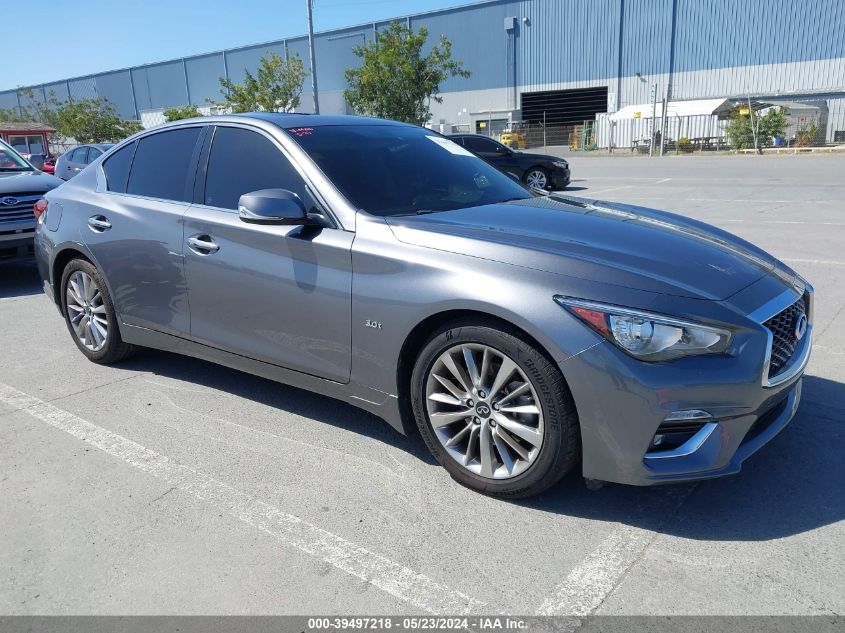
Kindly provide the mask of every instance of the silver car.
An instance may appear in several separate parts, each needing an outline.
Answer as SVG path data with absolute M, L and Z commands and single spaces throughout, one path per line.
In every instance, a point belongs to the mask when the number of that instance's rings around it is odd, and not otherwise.
M 54 175 L 65 180 L 69 180 L 83 170 L 89 164 L 94 161 L 111 148 L 114 144 L 108 143 L 103 144 L 95 144 L 81 145 L 61 155 L 56 161 Z
M 811 346 L 813 293 L 809 284 L 769 254 L 719 229 L 679 216 L 641 208 L 532 192 L 447 138 L 416 126 L 374 119 L 283 114 L 254 114 L 185 120 L 135 135 L 90 164 L 79 176 L 48 194 L 35 239 L 39 271 L 81 354 L 97 363 L 119 362 L 141 346 L 172 350 L 332 396 L 377 414 L 404 434 L 417 429 L 435 457 L 457 481 L 488 494 L 514 498 L 539 493 L 579 465 L 587 479 L 642 485 L 738 473 L 742 462 L 785 427 L 796 410 Z

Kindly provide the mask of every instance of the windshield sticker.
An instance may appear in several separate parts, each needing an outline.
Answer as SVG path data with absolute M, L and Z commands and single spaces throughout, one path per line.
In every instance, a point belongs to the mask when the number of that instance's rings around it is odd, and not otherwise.
M 311 135 L 313 133 L 314 129 L 310 127 L 300 127 L 298 128 L 289 128 L 288 130 L 290 133 L 300 137 Z
M 458 144 L 448 139 L 442 137 L 429 135 L 425 137 L 442 147 L 451 153 L 457 155 L 474 157 L 474 155 Z

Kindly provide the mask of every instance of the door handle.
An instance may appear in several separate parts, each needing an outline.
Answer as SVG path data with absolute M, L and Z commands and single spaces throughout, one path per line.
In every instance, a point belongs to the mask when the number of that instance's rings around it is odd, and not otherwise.
M 200 235 L 187 238 L 187 242 L 190 248 L 199 254 L 206 255 L 217 252 L 220 247 L 214 242 L 210 236 L 206 235 Z
M 90 216 L 87 222 L 92 231 L 99 232 L 103 232 L 111 228 L 112 225 L 105 216 L 99 215 Z

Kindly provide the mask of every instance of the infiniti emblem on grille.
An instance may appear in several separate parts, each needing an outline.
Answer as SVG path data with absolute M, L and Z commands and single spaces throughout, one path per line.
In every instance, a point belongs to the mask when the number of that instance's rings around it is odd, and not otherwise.
M 8 196 L 10 197 L 5 197 L 0 200 L 4 205 L 8 206 L 12 206 L 18 204 L 18 199 L 14 197 Z
M 795 325 L 794 334 L 797 341 L 799 341 L 803 338 L 806 333 L 808 326 L 808 322 L 806 314 L 800 313 L 795 320 Z

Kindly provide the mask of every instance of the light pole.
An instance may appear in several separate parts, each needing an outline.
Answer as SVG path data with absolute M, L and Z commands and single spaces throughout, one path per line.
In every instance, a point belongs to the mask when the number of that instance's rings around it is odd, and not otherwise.
M 319 114 L 318 88 L 317 83 L 316 63 L 315 56 L 313 36 L 313 21 L 312 8 L 313 0 L 306 0 L 307 8 L 308 30 L 309 53 L 311 72 L 312 90 L 314 114 Z

